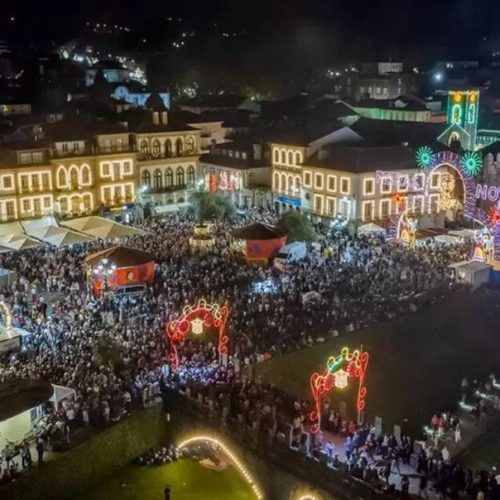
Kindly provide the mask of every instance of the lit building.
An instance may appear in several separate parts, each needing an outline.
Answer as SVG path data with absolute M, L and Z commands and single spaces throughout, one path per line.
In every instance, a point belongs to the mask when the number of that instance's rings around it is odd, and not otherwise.
M 143 196 L 158 204 L 184 203 L 188 201 L 190 194 L 195 191 L 201 142 L 200 131 L 188 125 L 171 123 L 168 112 L 164 109 L 159 109 L 151 112 L 151 118 L 139 124 L 134 130 L 133 138 L 134 146 L 137 153 L 141 190 L 144 194 Z
M 434 172 L 429 175 L 417 167 L 413 150 L 403 146 L 385 147 L 369 147 L 357 145 L 335 145 L 327 146 L 316 155 L 306 160 L 301 167 L 302 205 L 303 209 L 321 217 L 332 218 L 340 216 L 347 220 L 359 220 L 365 222 L 377 220 L 388 220 L 395 214 L 399 214 L 408 209 L 417 214 L 433 214 L 439 211 L 441 180 L 442 172 Z
M 271 205 L 271 197 L 270 184 L 271 170 L 263 152 L 263 145 L 251 141 L 237 141 L 213 145 L 211 153 L 201 156 L 200 161 L 201 180 L 206 191 L 219 192 L 228 196 L 237 206 L 249 208 L 253 206 L 264 207 Z

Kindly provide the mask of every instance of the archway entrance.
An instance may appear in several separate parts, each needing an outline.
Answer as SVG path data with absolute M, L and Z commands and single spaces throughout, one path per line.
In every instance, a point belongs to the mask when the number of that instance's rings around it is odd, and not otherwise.
M 251 487 L 257 499 L 260 500 L 264 499 L 264 495 L 262 490 L 253 476 L 243 462 L 239 459 L 234 451 L 222 440 L 216 437 L 205 434 L 198 434 L 181 440 L 178 444 L 179 450 L 195 443 L 208 443 L 220 450 L 228 457 L 233 465 L 239 472 Z
M 166 331 L 169 341 L 169 359 L 170 365 L 173 370 L 177 370 L 179 364 L 178 351 L 178 344 L 183 341 L 187 334 L 191 334 L 194 336 L 202 336 L 206 329 L 213 328 L 217 330 L 217 336 L 218 352 L 220 356 L 228 354 L 228 343 L 229 339 L 226 330 L 226 326 L 229 313 L 229 309 L 227 305 L 209 304 L 204 300 L 200 300 L 196 306 L 186 306 L 178 319 L 169 322 L 166 326 Z

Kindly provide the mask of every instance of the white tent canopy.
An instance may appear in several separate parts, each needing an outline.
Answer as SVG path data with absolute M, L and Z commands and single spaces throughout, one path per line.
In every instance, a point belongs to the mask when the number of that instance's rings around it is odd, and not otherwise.
M 454 245 L 458 243 L 459 243 L 459 237 L 448 234 L 442 234 L 434 237 L 434 240 L 437 242 L 449 245 Z
M 14 234 L 23 234 L 24 232 L 23 228 L 20 222 L 16 221 L 15 222 L 11 222 L 5 223 L 0 224 L 0 236 L 4 236 Z
M 474 236 L 475 232 L 474 230 L 468 229 L 462 229 L 460 230 L 450 230 L 448 233 L 449 235 L 458 237 L 467 238 L 471 238 Z
M 24 250 L 37 247 L 41 245 L 39 241 L 24 234 L 8 234 L 0 237 L 0 246 L 12 250 Z
M 368 223 L 358 227 L 357 232 L 358 235 L 377 234 L 386 234 L 386 230 L 380 226 L 372 222 Z
M 85 217 L 63 222 L 62 225 L 76 231 L 99 238 L 106 239 L 111 239 L 122 238 L 130 236 L 145 234 L 145 232 L 141 230 L 115 222 L 110 220 L 95 216 Z

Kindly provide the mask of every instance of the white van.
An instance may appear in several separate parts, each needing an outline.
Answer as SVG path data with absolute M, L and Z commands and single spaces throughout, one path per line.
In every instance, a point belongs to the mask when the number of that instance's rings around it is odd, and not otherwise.
M 277 255 L 274 260 L 275 265 L 279 267 L 291 263 L 296 262 L 306 257 L 307 253 L 307 247 L 305 242 L 293 242 L 282 247 Z

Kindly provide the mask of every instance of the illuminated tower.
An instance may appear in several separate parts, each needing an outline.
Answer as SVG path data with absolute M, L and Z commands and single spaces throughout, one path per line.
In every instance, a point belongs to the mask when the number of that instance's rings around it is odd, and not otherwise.
M 476 139 L 478 119 L 479 90 L 468 90 L 466 91 L 449 91 L 448 95 L 447 116 L 447 129 L 437 139 L 448 146 L 455 141 L 459 141 L 463 149 L 473 151 L 476 147 Z

